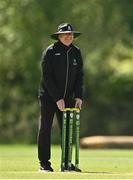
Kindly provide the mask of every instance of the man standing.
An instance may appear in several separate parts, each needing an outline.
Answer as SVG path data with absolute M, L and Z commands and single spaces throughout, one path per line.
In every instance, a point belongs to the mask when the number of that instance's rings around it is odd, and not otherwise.
M 51 167 L 50 158 L 51 153 L 50 149 L 51 145 L 51 130 L 54 114 L 56 113 L 60 129 L 62 128 L 62 111 L 67 107 L 72 107 L 81 108 L 82 104 L 82 100 L 83 74 L 83 64 L 80 49 L 72 44 L 74 38 L 78 37 L 81 33 L 73 30 L 72 25 L 68 23 L 64 23 L 59 26 L 57 32 L 51 35 L 51 39 L 58 40 L 54 44 L 50 45 L 44 52 L 42 58 L 42 75 L 40 87 L 39 91 L 40 109 L 40 124 L 38 138 L 38 156 L 40 163 L 40 171 L 52 172 L 53 168 Z M 72 165 L 72 171 L 76 168 Z

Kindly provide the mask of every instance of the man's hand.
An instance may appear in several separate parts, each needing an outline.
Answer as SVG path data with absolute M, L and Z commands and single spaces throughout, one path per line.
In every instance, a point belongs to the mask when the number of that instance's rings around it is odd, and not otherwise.
M 61 99 L 56 102 L 56 103 L 60 111 L 64 111 L 65 105 L 65 103 L 63 99 Z
M 76 102 L 75 103 L 75 108 L 77 108 L 81 109 L 82 105 L 82 100 L 79 98 L 75 98 Z

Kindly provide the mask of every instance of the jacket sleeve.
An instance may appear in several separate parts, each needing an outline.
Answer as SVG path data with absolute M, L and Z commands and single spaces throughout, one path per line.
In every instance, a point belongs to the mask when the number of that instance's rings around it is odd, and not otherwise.
M 52 55 L 49 51 L 45 51 L 42 56 L 42 64 L 41 62 L 42 68 L 42 72 L 44 81 L 44 85 L 46 89 L 50 95 L 54 100 L 56 103 L 60 98 L 61 100 L 60 94 L 59 96 L 58 90 L 55 84 L 52 73 L 52 68 L 51 61 Z
M 83 63 L 82 56 L 80 50 L 79 51 L 79 65 L 76 77 L 75 85 L 74 90 L 74 97 L 77 98 L 83 99 Z

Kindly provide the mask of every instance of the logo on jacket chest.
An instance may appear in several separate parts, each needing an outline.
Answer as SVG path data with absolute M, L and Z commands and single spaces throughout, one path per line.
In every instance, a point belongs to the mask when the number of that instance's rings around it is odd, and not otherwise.
M 55 53 L 55 56 L 60 56 L 61 54 L 62 53 L 57 53 L 59 52 Z
M 73 59 L 73 65 L 76 66 L 77 64 L 77 60 L 75 59 Z

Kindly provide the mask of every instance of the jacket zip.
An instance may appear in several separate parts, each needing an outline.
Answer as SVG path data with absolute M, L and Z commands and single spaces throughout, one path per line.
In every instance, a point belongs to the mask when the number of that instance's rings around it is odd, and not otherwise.
M 65 88 L 63 98 L 64 99 L 66 94 L 68 81 L 68 77 L 69 67 L 69 59 L 68 55 L 69 51 L 73 48 L 71 47 L 67 52 L 67 65 L 66 78 Z

